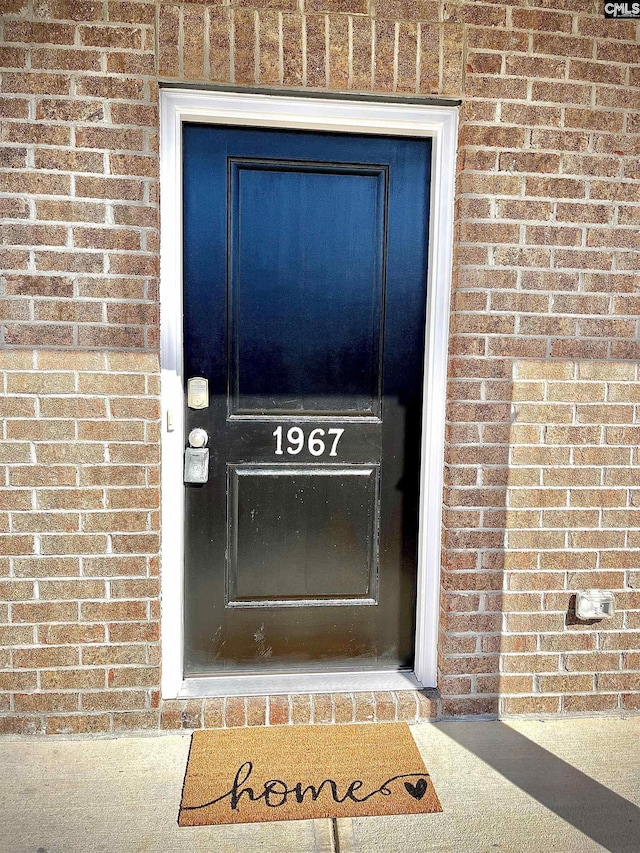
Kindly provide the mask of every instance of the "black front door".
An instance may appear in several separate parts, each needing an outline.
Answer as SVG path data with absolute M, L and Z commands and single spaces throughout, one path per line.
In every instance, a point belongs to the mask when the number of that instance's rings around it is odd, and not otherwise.
M 184 126 L 184 330 L 185 434 L 198 427 L 207 431 L 210 456 L 207 483 L 185 485 L 185 675 L 411 669 L 413 664 L 429 188 L 430 140 L 223 127 L 192 124 Z M 208 382 L 208 400 L 204 409 L 187 406 L 186 381 L 198 377 Z

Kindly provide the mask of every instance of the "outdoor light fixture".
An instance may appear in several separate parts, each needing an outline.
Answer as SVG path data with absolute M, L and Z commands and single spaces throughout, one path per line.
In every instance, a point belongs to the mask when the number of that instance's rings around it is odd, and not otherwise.
M 575 610 L 577 618 L 583 620 L 606 619 L 612 618 L 615 612 L 615 603 L 613 593 L 594 589 L 577 592 Z

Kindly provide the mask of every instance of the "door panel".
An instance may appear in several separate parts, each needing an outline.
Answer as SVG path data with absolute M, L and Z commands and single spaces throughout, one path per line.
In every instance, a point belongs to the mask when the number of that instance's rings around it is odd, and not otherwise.
M 200 410 L 185 408 L 185 430 L 203 426 L 211 437 L 209 482 L 185 487 L 185 674 L 194 676 L 250 672 L 325 671 L 410 668 L 413 660 L 418 498 L 430 151 L 430 140 L 228 128 L 194 125 L 184 126 L 184 377 L 203 376 L 209 381 L 210 407 Z
M 346 413 L 379 415 L 380 339 L 383 297 L 382 260 L 386 206 L 386 170 L 321 164 L 297 164 L 274 161 L 233 160 L 230 164 L 231 273 L 230 292 L 231 305 L 230 414 Z
M 361 600 L 374 604 L 377 577 L 378 483 L 377 468 L 370 466 L 351 466 L 347 468 L 312 466 L 301 468 L 281 466 L 249 467 L 233 466 L 230 471 L 229 494 L 229 556 L 228 601 L 229 605 L 273 603 L 297 605 Z

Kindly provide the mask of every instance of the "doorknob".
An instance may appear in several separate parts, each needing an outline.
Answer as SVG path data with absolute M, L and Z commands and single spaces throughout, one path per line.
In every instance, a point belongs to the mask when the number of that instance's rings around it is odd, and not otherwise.
M 202 448 L 206 446 L 208 442 L 208 435 L 205 429 L 199 428 L 193 428 L 188 435 L 188 441 L 191 448 Z

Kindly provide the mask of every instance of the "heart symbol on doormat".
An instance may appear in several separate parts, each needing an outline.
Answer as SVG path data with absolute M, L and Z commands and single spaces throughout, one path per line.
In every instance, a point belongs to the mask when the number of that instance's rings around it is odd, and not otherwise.
M 409 782 L 405 782 L 404 786 L 407 791 L 414 799 L 419 800 L 423 797 L 426 792 L 427 788 L 427 779 L 420 779 L 416 782 L 415 786 Z

